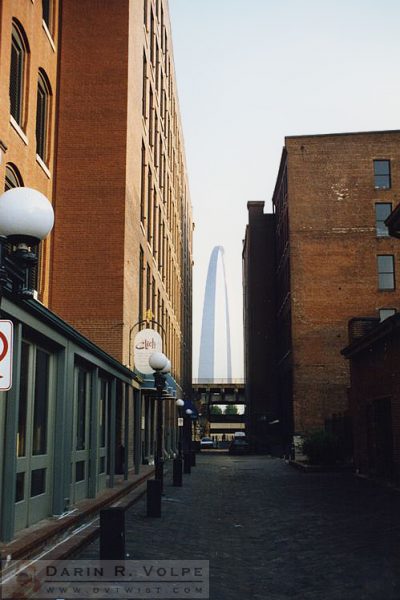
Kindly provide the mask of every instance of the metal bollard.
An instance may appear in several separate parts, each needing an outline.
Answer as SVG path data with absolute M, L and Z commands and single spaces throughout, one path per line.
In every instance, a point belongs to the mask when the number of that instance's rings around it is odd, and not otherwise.
M 179 456 L 173 460 L 173 486 L 177 487 L 181 487 L 183 478 L 182 477 L 182 460 Z
M 162 488 L 162 484 L 160 480 L 156 479 L 152 480 L 147 480 L 147 517 L 161 517 L 161 504 Z
M 191 472 L 191 458 L 190 453 L 184 453 L 184 473 L 186 474 L 190 474 Z
M 161 494 L 163 494 L 164 478 L 164 461 L 162 460 L 156 460 L 155 467 L 155 479 L 161 481 Z
M 191 450 L 190 454 L 191 460 L 191 467 L 196 466 L 196 454 L 194 450 Z
M 111 507 L 100 510 L 100 560 L 125 560 L 125 510 L 121 507 Z

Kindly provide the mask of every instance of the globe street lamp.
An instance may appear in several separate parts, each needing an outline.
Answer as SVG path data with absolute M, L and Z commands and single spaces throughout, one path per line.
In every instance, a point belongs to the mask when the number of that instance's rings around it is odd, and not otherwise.
M 54 224 L 54 214 L 52 206 L 48 199 L 40 192 L 31 188 L 23 187 L 17 187 L 4 192 L 0 197 L 0 284 L 1 290 L 8 289 L 14 294 L 22 298 L 33 298 L 33 291 L 30 285 L 29 276 L 31 269 L 37 264 L 38 258 L 31 248 L 35 246 L 49 234 Z M 8 249 L 10 245 L 14 248 L 10 253 Z
M 164 389 L 166 381 L 166 374 L 170 372 L 171 364 L 168 358 L 162 352 L 154 352 L 149 358 L 149 365 L 154 371 L 154 380 L 157 393 L 157 424 L 155 470 L 155 478 L 161 482 L 161 492 L 163 487 L 163 414 L 162 393 Z

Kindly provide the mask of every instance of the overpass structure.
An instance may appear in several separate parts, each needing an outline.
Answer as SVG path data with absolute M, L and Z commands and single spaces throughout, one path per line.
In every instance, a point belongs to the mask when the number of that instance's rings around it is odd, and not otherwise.
M 192 388 L 193 390 L 193 397 L 199 412 L 199 436 L 208 435 L 213 436 L 219 439 L 230 439 L 236 431 L 244 430 L 246 419 L 246 407 L 244 379 L 235 379 L 231 378 L 223 379 L 200 378 L 193 380 Z M 213 413 L 213 406 L 227 407 L 232 406 L 238 406 L 238 414 L 217 414 Z

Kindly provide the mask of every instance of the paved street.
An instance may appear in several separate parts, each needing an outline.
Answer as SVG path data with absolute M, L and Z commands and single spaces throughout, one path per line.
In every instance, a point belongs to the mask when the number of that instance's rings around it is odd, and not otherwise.
M 185 475 L 182 489 L 170 486 L 171 473 L 167 474 L 162 519 L 146 518 L 144 499 L 127 512 L 127 551 L 132 559 L 205 559 L 210 561 L 210 600 L 283 600 L 295 598 L 303 600 L 400 600 L 400 493 L 379 487 L 367 481 L 356 478 L 351 473 L 302 473 L 280 460 L 267 457 L 232 457 L 225 455 L 208 455 L 204 453 L 197 457 L 197 464 L 190 475 Z M 98 541 L 80 553 L 79 558 L 98 558 Z

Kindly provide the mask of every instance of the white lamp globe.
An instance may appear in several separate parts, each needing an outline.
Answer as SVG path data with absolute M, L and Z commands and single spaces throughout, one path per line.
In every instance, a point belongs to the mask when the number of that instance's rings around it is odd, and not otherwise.
M 161 371 L 167 366 L 168 362 L 168 360 L 166 356 L 161 352 L 155 352 L 150 355 L 149 360 L 149 365 L 153 370 L 157 371 Z
M 170 373 L 171 369 L 171 363 L 169 359 L 167 359 L 167 363 L 165 367 L 163 368 L 161 372 L 165 374 Z
M 185 411 L 187 415 L 189 415 L 193 414 L 193 411 L 190 409 L 188 409 Z
M 0 197 L 0 235 L 8 237 L 12 241 L 19 242 L 25 242 L 32 245 L 47 237 L 54 224 L 54 213 L 52 205 L 46 197 L 40 192 L 34 189 L 26 187 L 17 187 L 4 192 Z
M 184 406 L 185 403 L 183 399 L 177 399 L 176 402 L 176 406 L 180 407 Z

